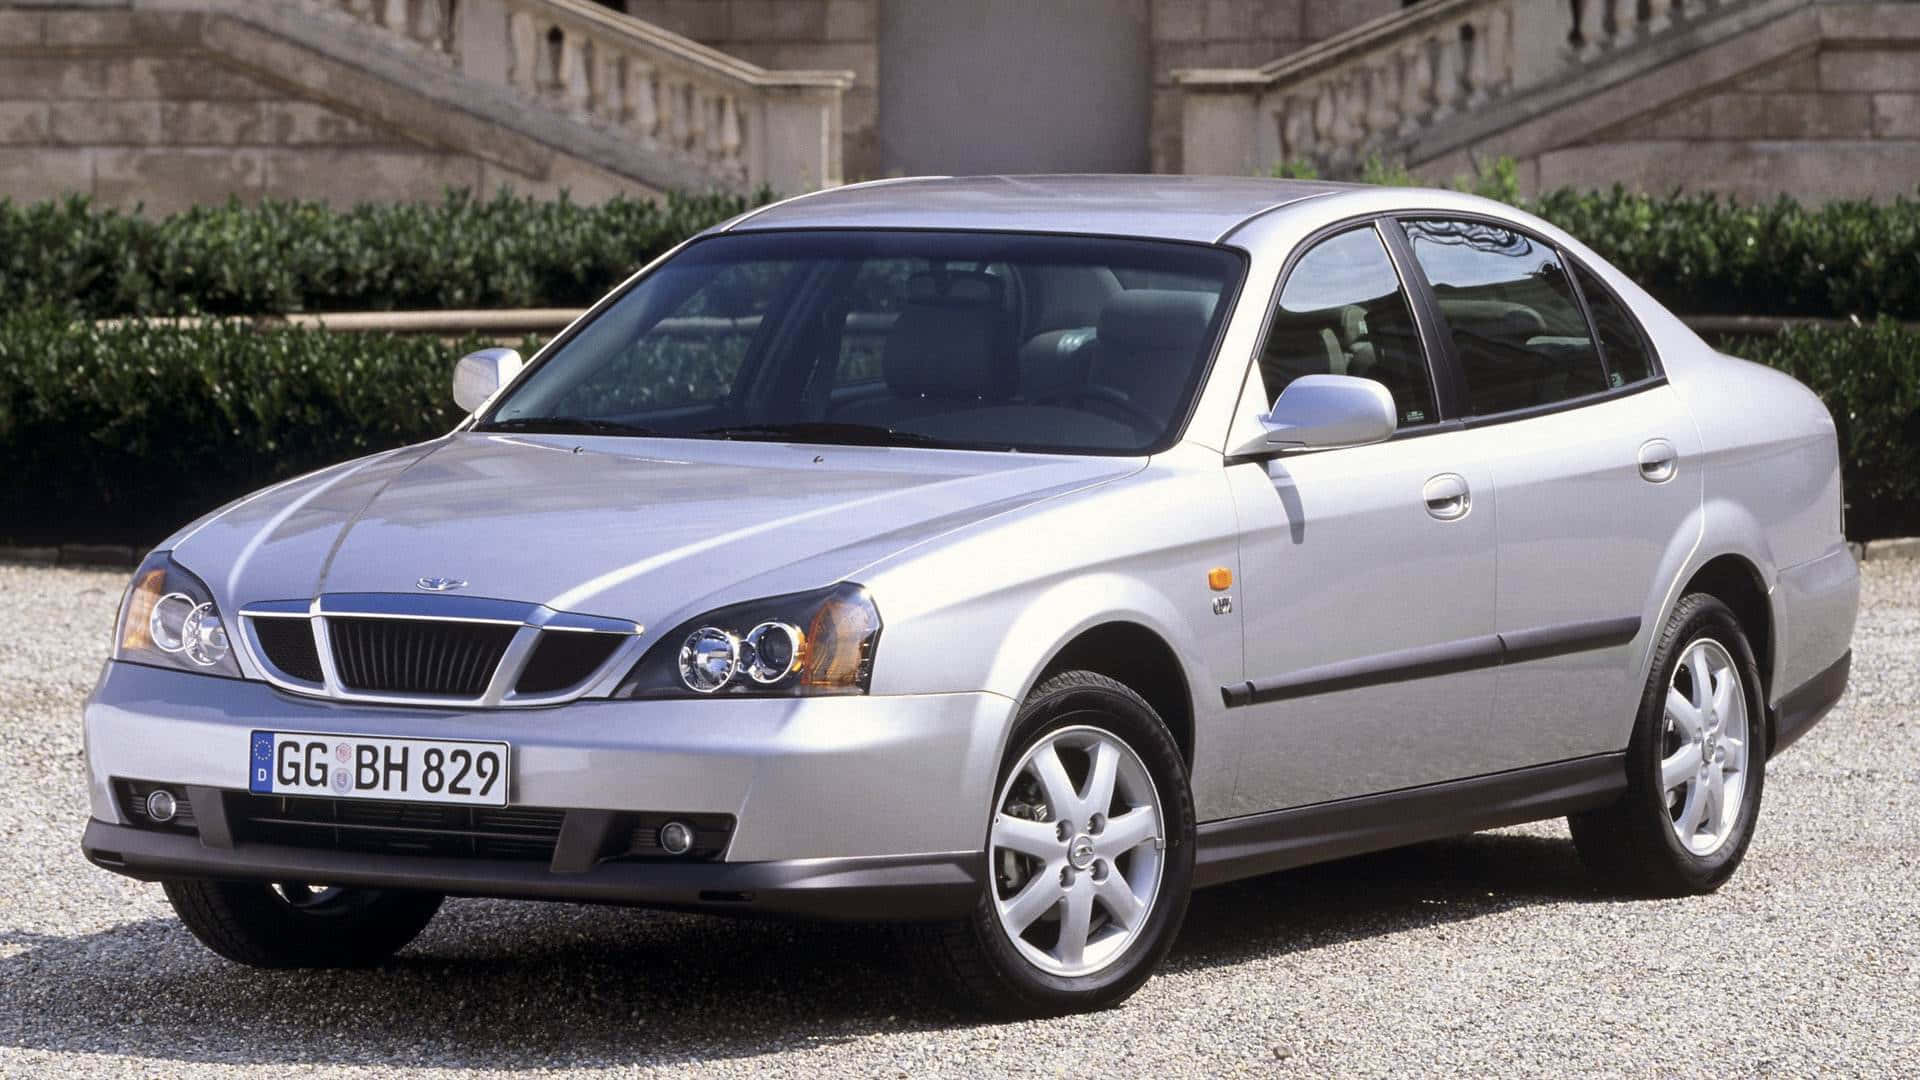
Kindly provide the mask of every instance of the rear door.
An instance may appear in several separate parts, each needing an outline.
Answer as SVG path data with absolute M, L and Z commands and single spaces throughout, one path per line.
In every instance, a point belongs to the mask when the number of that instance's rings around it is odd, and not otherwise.
M 1490 471 L 1499 490 L 1495 626 L 1504 643 L 1495 704 L 1499 738 L 1535 764 L 1624 749 L 1639 694 L 1638 644 L 1657 629 L 1644 623 L 1663 607 L 1663 566 L 1691 545 L 1680 532 L 1701 498 L 1698 434 L 1674 392 L 1665 384 L 1644 333 L 1606 286 L 1540 238 L 1491 220 L 1437 217 L 1401 220 L 1413 259 L 1429 286 L 1460 385 L 1457 389 L 1465 427 L 1498 440 Z

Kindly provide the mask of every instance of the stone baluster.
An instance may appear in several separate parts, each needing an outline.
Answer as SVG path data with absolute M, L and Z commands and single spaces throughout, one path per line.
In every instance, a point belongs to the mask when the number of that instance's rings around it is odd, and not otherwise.
M 1463 40 L 1459 27 L 1453 27 L 1436 35 L 1435 64 L 1433 76 L 1435 109 L 1432 117 L 1436 122 L 1454 115 L 1463 96 L 1462 78 Z
M 1402 116 L 1399 134 L 1409 136 L 1417 132 L 1429 107 L 1434 75 L 1431 56 L 1426 40 L 1417 40 L 1404 46 L 1401 53 L 1402 67 Z
M 1580 55 L 1583 59 L 1595 56 L 1600 52 L 1604 44 L 1603 7 L 1610 0 L 1579 0 L 1577 30 L 1581 43 Z
M 1392 56 L 1388 54 L 1369 67 L 1369 75 L 1367 127 L 1372 137 L 1383 139 L 1396 131 L 1399 119 L 1396 105 L 1399 99 L 1398 68 Z
M 1489 57 L 1489 15 L 1481 15 L 1468 23 L 1462 42 L 1465 53 L 1464 77 L 1465 89 L 1465 102 L 1470 108 L 1482 104 L 1491 96 L 1490 88 L 1494 78 Z
M 447 45 L 446 38 L 448 23 L 443 10 L 444 0 L 419 0 L 411 31 L 416 40 L 436 51 L 444 51 Z
M 671 145 L 676 153 L 684 150 L 691 130 L 688 105 L 688 87 L 683 83 L 676 81 L 666 85 L 666 100 L 671 104 L 669 108 Z
M 1313 106 L 1310 100 L 1297 95 L 1288 97 L 1283 101 L 1280 126 L 1281 146 L 1281 161 L 1288 162 L 1311 158 L 1313 150 Z
M 384 28 L 404 35 L 409 32 L 408 7 L 407 0 L 380 0 L 377 16 L 379 24 Z
M 707 99 L 707 92 L 689 83 L 687 87 L 687 141 L 684 148 L 697 159 L 702 157 L 707 147 L 707 128 L 712 118 L 712 108 Z
M 719 146 L 721 163 L 724 174 L 730 176 L 744 176 L 744 163 L 742 155 L 745 139 L 742 119 L 734 97 L 730 95 L 723 95 L 720 101 Z
M 515 10 L 508 18 L 508 40 L 510 55 L 510 80 L 513 86 L 527 94 L 538 94 L 541 89 L 541 67 L 545 48 L 533 16 L 524 10 Z
M 1675 5 L 1675 0 L 1649 0 L 1646 29 L 1649 34 L 1658 34 L 1672 26 L 1672 11 Z
M 1509 8 L 1503 4 L 1494 7 L 1488 14 L 1484 25 L 1484 36 L 1480 44 L 1488 74 L 1487 90 L 1490 96 L 1503 93 L 1510 87 L 1512 79 L 1512 54 L 1511 45 L 1512 23 Z
M 590 72 L 591 109 L 596 120 L 605 123 L 619 122 L 624 113 L 620 75 L 621 59 L 610 44 L 600 42 L 592 49 L 592 64 Z
M 656 144 L 660 118 L 654 81 L 654 70 L 651 64 L 630 57 L 626 62 L 625 76 L 626 94 L 626 114 L 623 118 L 628 126 L 638 136 L 642 146 L 650 148 Z
M 1330 83 L 1323 83 L 1314 90 L 1312 109 L 1313 144 L 1315 149 L 1314 161 L 1329 160 L 1337 151 L 1334 132 L 1335 123 L 1333 91 Z
M 1623 47 L 1633 41 L 1638 33 L 1639 0 L 1611 0 L 1612 43 L 1616 48 Z

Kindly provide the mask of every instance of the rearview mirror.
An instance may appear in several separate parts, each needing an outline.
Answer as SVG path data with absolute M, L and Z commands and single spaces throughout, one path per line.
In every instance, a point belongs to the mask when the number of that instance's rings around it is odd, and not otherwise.
M 1333 374 L 1310 374 L 1295 379 L 1284 388 L 1268 414 L 1261 418 L 1263 433 L 1234 451 L 1236 455 L 1290 450 L 1323 449 L 1364 445 L 1387 440 L 1397 429 L 1397 410 L 1390 391 L 1376 380 Z
M 480 350 L 464 356 L 457 362 L 453 376 L 453 398 L 458 407 L 470 413 L 476 410 L 517 374 L 525 364 L 517 350 L 500 347 Z

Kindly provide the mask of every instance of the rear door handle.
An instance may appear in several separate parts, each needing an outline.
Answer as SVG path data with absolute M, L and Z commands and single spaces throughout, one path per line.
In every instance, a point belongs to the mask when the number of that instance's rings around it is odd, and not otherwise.
M 1651 483 L 1663 483 L 1673 478 L 1677 471 L 1677 449 L 1665 438 L 1654 438 L 1640 446 L 1637 456 L 1637 464 L 1641 478 Z
M 1434 518 L 1445 521 L 1461 519 L 1470 511 L 1471 505 L 1470 489 L 1464 477 L 1454 473 L 1443 473 L 1430 478 L 1423 487 L 1423 497 L 1427 511 Z

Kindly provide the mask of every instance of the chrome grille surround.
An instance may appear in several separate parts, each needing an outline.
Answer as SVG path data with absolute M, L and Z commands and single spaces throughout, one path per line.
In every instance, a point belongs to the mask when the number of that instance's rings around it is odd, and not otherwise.
M 272 685 L 291 693 L 337 700 L 380 704 L 483 708 L 543 706 L 576 699 L 603 679 L 614 677 L 638 660 L 638 642 L 644 628 L 632 621 L 553 610 L 545 605 L 480 597 L 378 593 L 334 593 L 307 600 L 262 601 L 240 608 L 240 647 L 255 669 Z M 511 628 L 514 633 L 476 696 L 389 690 L 367 691 L 352 689 L 342 677 L 329 627 L 329 619 L 420 621 L 438 623 L 465 623 Z M 586 678 L 567 688 L 538 694 L 519 694 L 514 689 L 543 634 L 584 633 L 619 635 L 625 639 Z M 312 631 L 321 675 L 319 682 L 297 678 L 273 665 L 256 629 L 261 620 L 304 620 Z

